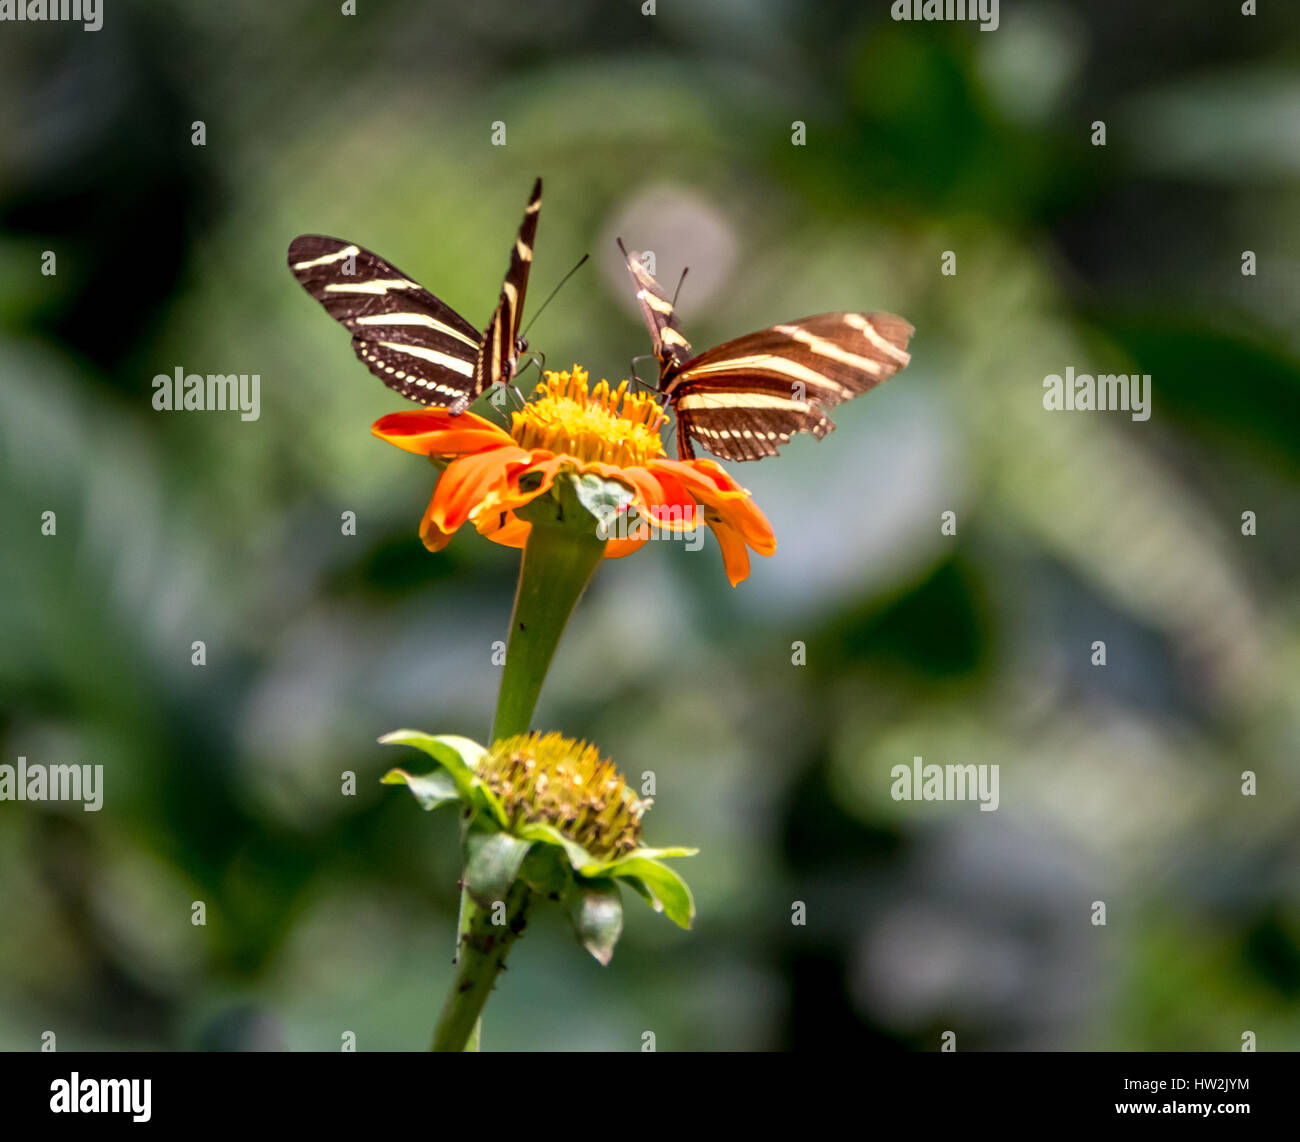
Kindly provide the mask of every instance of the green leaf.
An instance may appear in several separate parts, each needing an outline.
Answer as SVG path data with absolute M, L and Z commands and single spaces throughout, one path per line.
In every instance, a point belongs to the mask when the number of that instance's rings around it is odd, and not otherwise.
M 609 963 L 622 930 L 623 918 L 621 901 L 617 886 L 612 880 L 604 879 L 590 882 L 574 883 L 567 900 L 569 914 L 579 941 L 603 966 Z
M 434 809 L 449 802 L 459 802 L 462 798 L 454 780 L 447 770 L 440 769 L 424 775 L 413 775 L 402 769 L 392 769 L 381 779 L 381 783 L 392 785 L 404 783 L 426 811 Z
M 378 739 L 383 744 L 400 744 L 409 745 L 425 753 L 441 764 L 456 786 L 460 799 L 477 810 L 488 813 L 503 828 L 509 824 L 500 802 L 477 777 L 477 769 L 488 750 L 470 739 L 454 735 L 435 736 L 412 730 L 397 730 Z M 394 770 L 383 780 L 390 784 L 409 783 L 401 770 Z
M 468 854 L 463 878 L 465 886 L 479 904 L 486 906 L 497 900 L 503 900 L 518 876 L 525 857 L 531 847 L 531 842 L 518 839 L 506 832 L 494 831 L 472 831 L 467 842 Z
M 409 745 L 427 754 L 444 767 L 452 777 L 463 799 L 470 799 L 476 767 L 487 752 L 483 747 L 469 739 L 452 735 L 434 736 L 411 730 L 398 730 L 387 734 L 378 739 L 381 744 L 400 744 Z
M 674 923 L 689 930 L 695 914 L 692 895 L 685 881 L 671 868 L 654 860 L 638 857 L 629 857 L 610 869 L 608 875 L 619 878 L 635 878 L 643 883 L 655 900 L 657 911 L 662 910 Z

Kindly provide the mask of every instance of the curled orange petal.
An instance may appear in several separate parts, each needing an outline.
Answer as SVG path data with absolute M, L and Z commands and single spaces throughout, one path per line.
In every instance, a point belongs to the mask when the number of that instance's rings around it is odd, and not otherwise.
M 527 455 L 521 448 L 495 448 L 459 457 L 450 463 L 439 479 L 425 519 L 443 533 L 453 533 L 480 508 L 493 491 L 505 484 L 509 463 Z
M 746 546 L 765 556 L 775 552 L 776 542 L 770 523 L 754 503 L 749 493 L 739 485 L 717 464 L 709 460 L 675 461 L 665 459 L 652 462 L 655 472 L 667 472 L 677 477 L 688 491 L 706 508 L 705 519 L 718 540 L 729 579 L 734 586 L 748 576 L 749 560 Z

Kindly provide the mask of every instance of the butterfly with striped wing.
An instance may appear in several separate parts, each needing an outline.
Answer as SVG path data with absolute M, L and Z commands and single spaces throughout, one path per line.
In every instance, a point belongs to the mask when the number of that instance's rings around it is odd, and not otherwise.
M 445 406 L 454 414 L 462 413 L 489 385 L 509 383 L 516 374 L 519 357 L 528 347 L 519 330 L 541 203 L 541 178 L 534 184 L 514 246 L 498 304 L 483 334 L 454 310 L 388 262 L 361 246 L 321 235 L 303 235 L 293 240 L 288 251 L 289 268 L 297 280 L 331 315 L 352 333 L 353 350 L 370 371 L 394 391 L 419 404 Z
M 636 297 L 651 335 L 654 356 L 659 360 L 659 391 L 675 413 L 678 456 L 693 459 L 695 442 L 724 460 L 747 461 L 774 455 L 798 432 L 810 432 L 819 439 L 835 428 L 825 411 L 878 385 L 910 362 L 907 346 L 914 329 L 906 320 L 888 313 L 826 313 L 777 325 L 739 338 L 695 356 L 678 326 L 675 305 L 637 255 L 618 241 L 636 288 Z

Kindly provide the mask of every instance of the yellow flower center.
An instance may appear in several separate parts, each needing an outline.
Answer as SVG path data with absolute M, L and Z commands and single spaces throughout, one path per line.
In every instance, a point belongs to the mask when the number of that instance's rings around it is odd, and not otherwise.
M 479 777 L 496 794 L 515 827 L 524 821 L 550 824 L 599 859 L 611 859 L 631 851 L 639 845 L 641 820 L 651 801 L 637 798 L 609 759 L 602 759 L 596 747 L 552 733 L 542 735 L 535 732 L 499 740 L 479 765 Z
M 572 372 L 546 372 L 532 399 L 522 409 L 512 414 L 511 436 L 522 449 L 543 449 L 573 457 L 581 463 L 601 462 L 622 467 L 635 467 L 665 455 L 659 429 L 665 419 L 659 403 L 652 394 L 630 394 L 627 380 L 612 390 L 604 379 L 589 391 L 587 370 L 575 365 Z

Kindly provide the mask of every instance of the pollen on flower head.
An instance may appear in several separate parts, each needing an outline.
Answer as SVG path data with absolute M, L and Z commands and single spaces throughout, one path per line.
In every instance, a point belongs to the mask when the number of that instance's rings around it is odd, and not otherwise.
M 665 419 L 660 404 L 652 394 L 631 394 L 627 380 L 612 389 L 604 379 L 591 389 L 587 370 L 575 365 L 571 373 L 547 371 L 533 398 L 522 409 L 512 414 L 511 436 L 522 448 L 537 448 L 568 455 L 584 463 L 601 462 L 622 467 L 640 466 L 665 454 L 659 430 Z
M 642 817 L 652 802 L 636 797 L 609 759 L 602 759 L 596 747 L 552 733 L 528 733 L 499 740 L 479 765 L 479 777 L 501 802 L 513 826 L 528 822 L 549 824 L 597 858 L 608 861 L 638 848 Z

